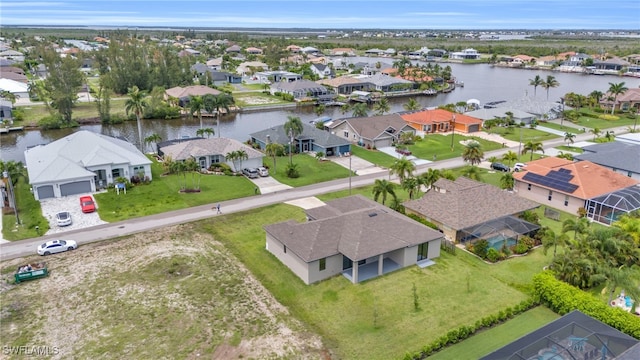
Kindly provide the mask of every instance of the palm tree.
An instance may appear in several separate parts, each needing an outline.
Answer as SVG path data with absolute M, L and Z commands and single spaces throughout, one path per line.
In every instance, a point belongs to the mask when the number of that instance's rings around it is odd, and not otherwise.
M 594 135 L 594 140 L 600 136 L 601 132 L 602 131 L 598 128 L 596 127 L 588 131 Z
M 374 106 L 374 111 L 375 111 L 377 115 L 383 115 L 388 112 L 390 111 L 390 106 L 387 98 L 381 98 Z
M 421 107 L 420 103 L 414 98 L 410 98 L 407 103 L 403 104 L 403 108 L 408 111 L 412 111 L 419 110 Z
M 602 92 L 598 91 L 593 91 L 589 94 L 590 104 L 594 105 L 599 104 L 600 101 L 604 95 Z
M 202 137 L 202 136 L 206 134 L 208 139 L 210 136 L 215 134 L 215 133 L 214 129 L 210 128 L 201 128 L 196 131 L 196 136 Z
M 605 286 L 602 290 L 603 294 L 606 290 L 609 294 L 609 298 L 608 303 L 610 304 L 612 301 L 615 293 L 618 288 L 624 289 L 628 295 L 634 299 L 637 303 L 640 299 L 640 291 L 638 290 L 636 276 L 637 278 L 637 269 L 623 265 L 618 267 L 606 267 L 601 270 L 600 274 L 604 279 Z
M 467 166 L 462 169 L 461 174 L 463 176 L 473 180 L 480 181 L 482 180 L 482 175 L 480 170 L 481 169 L 476 166 L 470 165 L 472 166 Z
M 284 129 L 286 134 L 290 136 L 289 152 L 290 160 L 290 164 L 292 164 L 292 157 L 293 151 L 292 147 L 294 142 L 295 137 L 299 135 L 303 132 L 304 128 L 302 123 L 299 117 L 288 116 L 288 121 L 284 125 Z
M 427 187 L 427 190 L 430 190 L 432 186 L 441 176 L 441 172 L 437 169 L 429 168 L 426 172 L 419 175 L 419 179 L 421 184 Z
M 450 169 L 446 169 L 441 171 L 441 178 L 447 179 L 453 181 L 457 180 L 456 179 L 456 176 L 452 170 Z
M 544 151 L 543 146 L 541 142 L 528 141 L 528 142 L 524 144 L 522 151 L 522 155 L 526 154 L 528 152 L 532 153 L 531 154 L 530 161 L 532 161 L 534 152 L 540 151 L 540 152 L 544 153 Z
M 367 105 L 364 103 L 358 103 L 352 107 L 352 116 L 355 117 L 366 117 L 368 116 L 368 112 Z
M 382 204 L 384 205 L 388 194 L 392 195 L 394 199 L 397 198 L 395 191 L 395 185 L 391 182 L 384 179 L 376 179 L 372 191 L 374 195 L 374 201 L 378 201 L 378 197 L 382 196 Z
M 614 131 L 606 131 L 604 137 L 605 137 L 607 141 L 612 141 L 615 136 Z
M 463 160 L 470 163 L 473 166 L 479 164 L 482 160 L 484 156 L 480 143 L 476 141 L 469 141 L 465 147 L 462 154 Z
M 156 151 L 153 152 L 157 153 L 157 146 L 158 142 L 162 141 L 162 138 L 156 133 L 151 134 L 153 135 L 148 136 L 144 139 L 144 143 L 148 145 L 148 144 L 153 143 L 156 145 L 155 148 Z
M 575 139 L 576 135 L 569 132 L 565 132 L 564 137 L 564 141 L 568 143 L 566 144 L 573 144 Z
M 546 79 L 541 86 L 546 89 L 547 96 L 547 100 L 548 100 L 549 94 L 549 89 L 552 88 L 558 87 L 560 84 L 555 78 L 554 76 L 550 75 L 549 74 L 546 78 Z
M 576 240 L 578 233 L 582 234 L 586 233 L 590 225 L 589 221 L 585 218 L 581 218 L 576 220 L 572 219 L 567 219 L 563 222 L 562 227 L 562 231 L 565 232 L 573 231 L 574 235 L 573 240 Z
M 216 121 L 218 137 L 220 137 L 220 122 L 221 110 L 225 110 L 227 113 L 230 111 L 230 107 L 234 104 L 234 100 L 232 96 L 226 93 L 222 93 L 218 95 L 205 95 L 204 100 L 204 107 L 207 112 L 216 114 Z
M 401 182 L 403 182 L 405 178 L 412 176 L 413 172 L 415 169 L 415 164 L 410 160 L 403 156 L 402 158 L 395 160 L 393 164 L 390 167 L 390 175 L 397 174 Z
M 276 157 L 281 154 L 284 153 L 284 147 L 282 144 L 276 143 L 270 143 L 266 145 L 265 149 L 265 153 L 266 155 L 271 157 L 273 161 L 274 173 L 275 175 L 276 171 Z
M 500 180 L 501 188 L 503 189 L 512 190 L 514 187 L 515 181 L 512 173 L 511 172 L 507 172 L 502 175 Z
M 554 251 L 553 252 L 553 258 L 552 263 L 554 259 L 555 260 L 557 252 L 557 246 L 563 246 L 567 244 L 569 239 L 566 233 L 557 234 L 551 229 L 547 228 L 543 235 L 542 239 L 543 251 L 544 255 L 546 255 L 549 248 L 553 246 Z
M 195 95 L 197 96 L 190 96 L 188 105 L 191 116 L 195 114 L 197 115 L 200 123 L 200 129 L 204 128 L 203 127 L 202 114 L 202 110 L 204 110 L 204 104 L 202 96 L 201 96 Z
M 418 178 L 414 177 L 406 177 L 401 183 L 402 188 L 406 190 L 408 192 L 410 200 L 411 199 L 413 199 L 415 194 L 418 190 L 420 185 Z
M 613 98 L 612 109 L 611 114 L 613 115 L 614 114 L 615 106 L 615 101 L 618 95 L 625 93 L 629 89 L 625 86 L 625 82 L 620 82 L 622 83 L 609 83 L 610 87 L 609 86 L 608 92 Z
M 612 224 L 613 226 L 621 229 L 631 237 L 634 241 L 637 246 L 640 246 L 640 217 L 635 217 L 630 214 L 626 214 L 622 216 L 618 220 Z
M 139 90 L 138 86 L 134 86 L 128 89 L 128 93 L 129 99 L 126 100 L 125 106 L 125 110 L 127 115 L 131 112 L 135 114 L 137 122 L 138 136 L 140 147 L 140 151 L 143 152 L 143 141 L 141 123 L 141 117 L 144 113 L 144 111 L 148 105 L 146 99 L 146 93 Z
M 512 165 L 512 163 L 518 160 L 518 155 L 514 152 L 510 150 L 508 152 L 503 155 L 502 160 L 509 163 L 509 165 Z
M 248 160 L 248 155 L 246 151 L 242 149 L 236 151 L 236 159 L 238 160 L 240 164 L 240 168 L 242 168 L 242 163 L 244 160 Z
M 529 79 L 530 83 L 528 84 L 534 87 L 534 98 L 536 95 L 537 91 L 537 87 L 543 85 L 544 81 L 540 76 L 541 75 L 537 75 L 533 78 L 535 79 Z

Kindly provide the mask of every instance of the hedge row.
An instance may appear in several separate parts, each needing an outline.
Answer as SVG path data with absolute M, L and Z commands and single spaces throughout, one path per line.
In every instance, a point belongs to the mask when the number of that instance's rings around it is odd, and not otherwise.
M 533 280 L 535 296 L 553 311 L 561 315 L 563 315 L 574 310 L 578 310 L 622 332 L 640 340 L 640 319 L 634 315 L 621 309 L 612 307 L 578 288 L 556 279 L 551 271 L 545 271 L 534 276 Z
M 464 325 L 450 331 L 433 342 L 425 346 L 419 351 L 413 354 L 407 353 L 404 357 L 405 360 L 413 360 L 424 359 L 428 357 L 450 345 L 452 345 L 464 340 L 481 330 L 487 329 L 500 324 L 540 304 L 532 298 L 521 302 L 512 308 L 510 307 L 500 311 L 496 314 L 490 315 L 479 320 L 475 324 L 468 326 Z

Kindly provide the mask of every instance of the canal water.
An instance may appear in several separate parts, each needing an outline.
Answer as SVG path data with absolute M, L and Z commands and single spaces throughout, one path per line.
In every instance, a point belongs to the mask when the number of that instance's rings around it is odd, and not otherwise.
M 431 107 L 473 99 L 479 100 L 481 104 L 493 101 L 506 100 L 515 100 L 525 96 L 534 97 L 534 90 L 528 83 L 537 75 L 544 79 L 549 75 L 554 76 L 560 85 L 549 89 L 548 100 L 556 102 L 566 93 L 571 92 L 586 95 L 595 90 L 606 92 L 610 83 L 624 82 L 628 88 L 636 88 L 640 86 L 640 79 L 610 75 L 599 76 L 536 70 L 530 70 L 495 67 L 485 64 L 450 64 L 440 63 L 441 66 L 451 65 L 453 76 L 464 83 L 464 87 L 457 87 L 453 92 L 431 96 L 421 96 L 416 98 L 423 107 Z M 87 130 L 113 136 L 121 136 L 134 143 L 138 142 L 136 123 L 132 121 L 116 125 L 86 125 L 74 129 L 13 132 L 0 136 L 0 148 L 2 160 L 24 161 L 24 152 L 28 147 L 51 142 L 79 130 Z M 231 114 L 221 117 L 220 131 L 221 137 L 229 137 L 243 142 L 249 139 L 249 134 L 286 122 L 288 116 L 296 116 L 306 123 L 318 117 L 311 106 L 287 109 Z M 179 138 L 183 136 L 194 136 L 199 126 L 198 119 L 176 119 L 174 120 L 142 120 L 143 134 L 158 133 L 163 140 Z M 322 116 L 328 116 L 334 119 L 351 116 L 351 113 L 342 114 L 340 107 L 329 107 Z M 403 106 L 409 98 L 390 99 L 391 112 L 404 111 Z M 545 89 L 538 87 L 535 96 L 539 100 L 547 100 L 547 94 Z M 218 132 L 214 118 L 204 118 L 205 127 L 211 127 Z M 352 62 L 363 61 L 372 62 L 379 61 L 373 58 L 348 58 Z M 393 59 L 378 59 L 391 65 Z

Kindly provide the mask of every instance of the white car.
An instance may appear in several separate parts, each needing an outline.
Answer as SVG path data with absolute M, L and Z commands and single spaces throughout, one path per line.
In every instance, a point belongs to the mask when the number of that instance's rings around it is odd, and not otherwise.
M 258 167 L 258 172 L 261 177 L 265 177 L 269 176 L 269 173 L 267 168 L 263 167 Z
M 37 253 L 42 256 L 48 255 L 56 253 L 63 252 L 71 250 L 75 250 L 77 247 L 77 243 L 72 240 L 52 240 L 38 246 Z
M 526 166 L 526 164 L 522 163 L 516 163 L 513 168 L 513 170 L 517 172 L 525 168 Z
M 72 224 L 72 220 L 70 212 L 64 211 L 56 214 L 56 219 L 57 225 L 61 227 L 68 226 Z

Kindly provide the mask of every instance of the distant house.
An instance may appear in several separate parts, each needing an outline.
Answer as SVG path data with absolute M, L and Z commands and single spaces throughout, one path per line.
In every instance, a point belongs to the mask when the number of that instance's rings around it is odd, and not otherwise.
M 308 222 L 298 223 L 292 220 L 264 226 L 266 234 L 266 248 L 306 284 L 312 284 L 341 274 L 354 284 L 377 277 L 414 264 L 433 264 L 432 259 L 439 257 L 442 234 L 361 195 L 355 195 L 330 201 L 324 206 L 306 210 Z
M 610 169 L 615 172 L 632 178 L 640 181 L 640 144 L 635 144 L 618 141 L 614 141 L 586 146 L 582 148 L 584 152 L 574 156 L 574 160 L 586 160 Z
M 165 93 L 167 97 L 171 97 L 178 98 L 180 102 L 180 106 L 183 106 L 188 103 L 191 96 L 203 96 L 209 94 L 216 96 L 221 94 L 221 91 L 202 85 L 194 85 L 192 86 L 182 87 L 178 86 L 166 90 Z
M 378 91 L 385 92 L 405 91 L 413 88 L 415 84 L 414 82 L 397 77 L 395 77 L 379 73 L 371 76 L 362 77 L 361 79 L 374 85 L 374 89 Z
M 254 73 L 254 77 L 258 80 L 265 84 L 281 82 L 291 82 L 295 81 L 302 80 L 302 75 L 297 73 L 286 71 L 278 70 L 276 71 L 262 71 Z
M 18 62 L 23 62 L 25 58 L 24 54 L 20 52 L 10 49 L 9 50 L 1 51 L 0 54 L 0 58 L 8 60 L 12 60 Z
M 524 170 L 513 174 L 515 181 L 515 190 L 520 196 L 576 215 L 579 208 L 586 208 L 587 216 L 597 221 L 605 220 L 608 215 L 612 216 L 616 213 L 604 214 L 597 209 L 589 207 L 589 201 L 604 195 L 635 186 L 639 181 L 615 172 L 595 163 L 586 160 L 577 162 L 553 157 L 549 157 L 529 162 Z
M 239 54 L 242 50 L 242 48 L 238 45 L 233 45 L 225 49 L 225 52 L 229 54 Z
M 253 74 L 260 71 L 267 71 L 269 68 L 267 64 L 259 61 L 248 61 L 240 63 L 236 69 L 236 73 L 242 75 L 248 75 Z
M 178 56 L 182 57 L 187 56 L 198 56 L 202 53 L 200 51 L 190 48 L 186 48 L 178 53 Z
M 489 120 L 493 120 L 497 118 L 503 118 L 505 119 L 509 117 L 509 113 L 511 114 L 511 118 L 518 124 L 522 123 L 529 124 L 536 119 L 535 115 L 522 111 L 515 109 L 508 108 L 504 107 L 499 108 L 483 108 L 473 111 L 465 112 L 465 116 L 466 115 L 483 120 L 483 122 Z
M 232 169 L 237 172 L 245 168 L 256 168 L 262 166 L 264 154 L 236 140 L 227 138 L 191 138 L 189 139 L 179 139 L 162 142 L 158 144 L 158 155 L 165 157 L 170 157 L 175 161 L 185 161 L 192 157 L 199 164 L 201 168 L 206 169 L 221 163 L 226 163 Z M 241 150 L 245 151 L 248 158 L 242 161 L 240 166 L 239 162 L 234 163 L 231 159 L 227 159 L 226 155 L 232 152 Z
M 248 53 L 247 54 L 257 55 L 261 55 L 263 54 L 263 50 L 259 48 L 253 47 L 249 47 L 244 50 Z
M 12 113 L 13 105 L 11 101 L 5 100 L 0 98 L 0 124 L 4 124 L 5 122 L 9 124 L 12 124 L 13 120 Z
M 383 50 L 375 48 L 374 49 L 370 49 L 365 51 L 365 55 L 370 56 L 380 56 L 384 55 L 384 50 Z
M 494 186 L 476 181 L 464 177 L 460 177 L 454 181 L 442 178 L 438 180 L 428 192 L 424 194 L 422 198 L 403 203 L 407 214 L 414 214 L 436 225 L 451 241 L 460 242 L 473 241 L 481 238 L 489 240 L 494 238 L 497 242 L 511 239 L 515 241 L 521 236 L 536 230 L 540 227 L 517 218 L 522 212 L 536 208 L 540 205 Z
M 337 78 L 329 79 L 323 79 L 318 81 L 318 83 L 328 87 L 338 94 L 348 95 L 355 91 L 368 91 L 373 89 L 374 85 L 366 80 L 356 78 L 349 76 L 342 76 Z
M 284 93 L 292 95 L 295 100 L 314 99 L 329 99 L 335 96 L 325 87 L 312 81 L 306 80 L 297 80 L 299 81 L 287 82 L 276 82 L 270 86 L 270 92 L 272 95 L 276 93 Z
M 296 54 L 300 52 L 301 49 L 302 48 L 296 45 L 290 45 L 286 47 L 286 50 L 292 53 Z
M 330 55 L 335 56 L 355 56 L 356 54 L 353 48 L 335 48 L 330 51 Z
M 478 51 L 472 48 L 468 48 L 458 52 L 452 52 L 449 54 L 449 58 L 453 60 L 475 60 L 480 59 L 481 55 L 478 52 Z
M 423 109 L 423 110 L 403 112 L 399 114 L 405 122 L 415 129 L 419 133 L 427 134 L 431 133 L 452 131 L 454 127 L 456 131 L 467 133 L 480 132 L 483 121 L 477 118 L 463 114 L 454 113 L 443 109 Z
M 320 78 L 322 79 L 323 78 L 332 77 L 334 74 L 333 70 L 329 66 L 322 64 L 311 64 L 310 69 L 310 70 Z
M 29 181 L 36 200 L 93 192 L 115 182 L 118 177 L 130 178 L 135 175 L 143 175 L 140 177 L 152 179 L 151 161 L 132 144 L 127 141 L 88 131 L 82 130 L 48 144 L 31 147 L 25 151 L 25 158 Z
M 627 111 L 631 111 L 640 112 L 640 88 L 630 88 L 622 94 L 617 95 L 613 101 L 609 100 L 609 96 L 605 96 L 600 100 L 600 104 L 610 109 L 612 105 L 618 110 Z
M 325 127 L 333 134 L 351 142 L 369 148 L 379 148 L 391 146 L 399 141 L 401 134 L 406 133 L 410 133 L 415 134 L 415 130 L 408 125 L 398 114 L 390 114 L 377 116 L 340 119 L 325 123 Z
M 215 71 L 218 71 L 222 69 L 222 65 L 223 61 L 222 57 L 218 58 L 212 59 L 207 60 L 206 65 L 206 66 Z
M 351 149 L 351 144 L 349 141 L 332 134 L 326 131 L 318 129 L 314 126 L 303 124 L 303 131 L 293 139 L 291 146 L 295 152 L 322 152 L 327 156 L 350 153 Z M 276 143 L 284 145 L 286 149 L 290 142 L 290 137 L 284 129 L 284 125 L 280 125 L 250 134 L 252 143 L 258 144 L 259 148 L 264 150 L 269 143 Z

